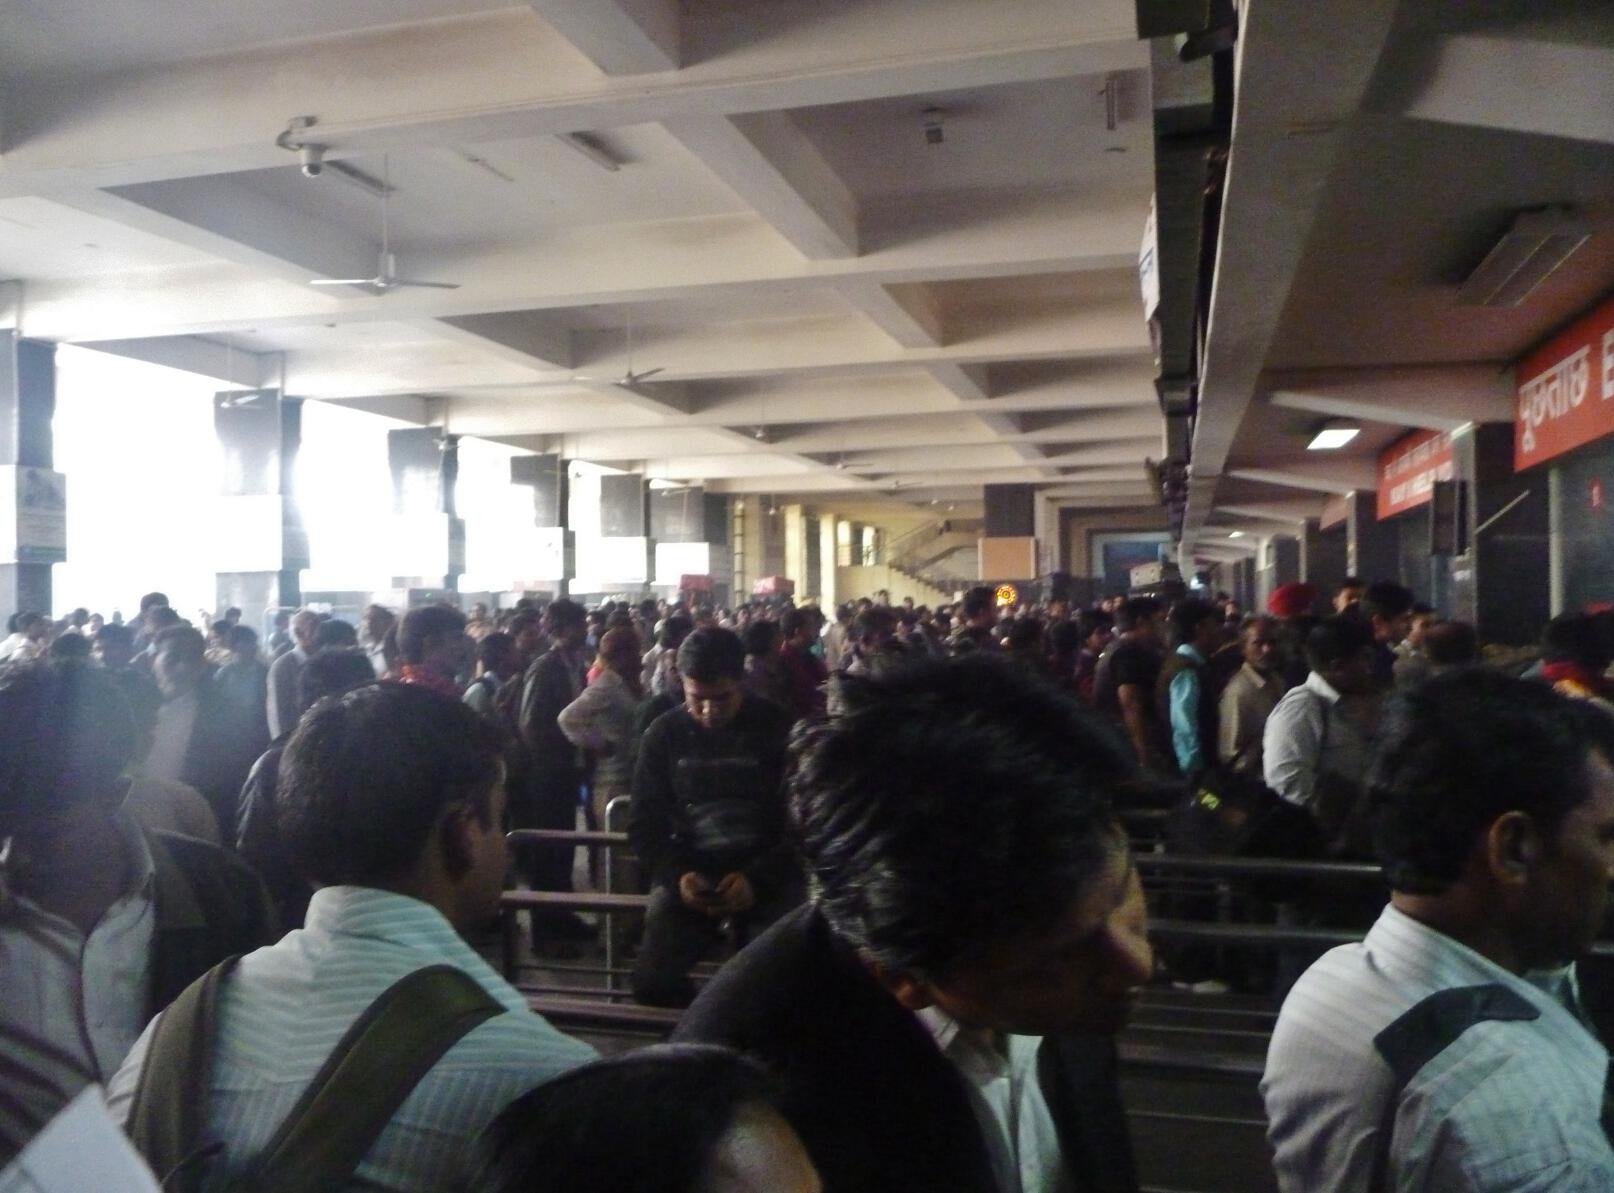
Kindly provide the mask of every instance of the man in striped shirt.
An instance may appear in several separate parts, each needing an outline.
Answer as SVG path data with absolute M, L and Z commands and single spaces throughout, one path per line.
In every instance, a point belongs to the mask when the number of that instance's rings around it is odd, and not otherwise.
M 303 928 L 245 957 L 221 988 L 206 1132 L 224 1146 L 213 1173 L 236 1177 L 261 1153 L 349 1026 L 390 986 L 413 971 L 446 963 L 469 975 L 506 1010 L 467 1033 L 420 1081 L 358 1167 L 353 1188 L 422 1192 L 452 1187 L 466 1147 L 506 1104 L 532 1087 L 593 1057 L 593 1050 L 551 1028 L 460 936 L 495 915 L 506 869 L 503 768 L 497 732 L 461 702 L 420 686 L 381 684 L 358 689 L 311 709 L 289 741 L 280 765 L 280 819 L 288 850 L 301 871 L 318 885 Z M 126 1118 L 153 1035 L 148 1028 L 109 1086 L 109 1104 L 117 1118 Z
M 1363 942 L 1331 950 L 1299 980 L 1280 1012 L 1262 1081 L 1280 1190 L 1286 1193 L 1605 1191 L 1614 1188 L 1614 1156 L 1602 1120 L 1609 1055 L 1596 1036 L 1576 971 L 1601 926 L 1614 867 L 1614 721 L 1539 684 L 1476 670 L 1439 676 L 1393 701 L 1369 782 L 1377 813 L 1377 843 L 1393 893 L 1390 903 Z

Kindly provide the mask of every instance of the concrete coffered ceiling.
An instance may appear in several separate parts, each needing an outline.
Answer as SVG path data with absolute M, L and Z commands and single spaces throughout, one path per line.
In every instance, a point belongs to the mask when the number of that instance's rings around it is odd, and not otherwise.
M 12 0 L 0 44 L 0 278 L 22 282 L 22 333 L 218 373 L 220 360 L 255 359 L 290 392 L 728 492 L 797 495 L 827 509 L 978 502 L 983 483 L 1034 482 L 1059 507 L 1104 509 L 1150 501 L 1142 459 L 1161 456 L 1161 428 L 1135 270 L 1153 179 L 1147 43 L 1137 40 L 1132 0 L 540 0 L 510 7 L 473 0 L 168 0 L 109 6 L 84 0 Z M 330 169 L 309 179 L 276 140 L 294 117 L 314 118 L 299 138 L 324 146 L 327 160 L 391 182 L 388 218 L 400 276 L 458 284 L 458 289 L 311 288 L 309 279 L 371 276 L 380 246 L 380 201 Z M 939 109 L 941 143 L 927 141 L 925 110 Z

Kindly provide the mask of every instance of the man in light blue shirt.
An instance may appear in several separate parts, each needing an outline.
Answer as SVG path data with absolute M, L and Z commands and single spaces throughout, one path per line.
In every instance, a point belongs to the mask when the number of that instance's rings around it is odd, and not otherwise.
M 460 1038 L 415 1087 L 356 1170 L 354 1189 L 420 1191 L 452 1188 L 467 1146 L 506 1104 L 540 1082 L 593 1058 L 593 1049 L 563 1035 L 528 1010 L 522 995 L 491 970 L 460 936 L 496 915 L 508 861 L 504 841 L 504 780 L 498 733 L 462 702 L 418 686 L 369 685 L 315 706 L 293 734 L 280 764 L 280 814 L 285 843 L 298 869 L 318 885 L 303 928 L 244 958 L 220 988 L 212 1083 L 205 1119 L 208 1135 L 224 1145 L 211 1176 L 238 1177 L 258 1157 L 351 1024 L 390 986 L 415 970 L 445 964 L 463 971 L 506 1009 Z M 126 1119 L 153 1037 L 149 1027 L 108 1087 L 114 1117 Z
M 1203 673 L 1209 658 L 1223 642 L 1222 616 L 1216 607 L 1206 602 L 1189 598 L 1174 606 L 1169 617 L 1177 645 L 1174 655 L 1167 659 L 1156 686 L 1157 699 L 1162 701 L 1161 721 L 1169 726 L 1172 747 L 1179 771 L 1186 777 L 1196 777 L 1215 754 L 1216 727 L 1214 702 L 1207 698 Z
M 1614 1189 L 1614 1154 L 1601 1121 L 1609 1056 L 1591 1026 L 1574 967 L 1600 930 L 1614 863 L 1614 721 L 1539 684 L 1477 670 L 1441 676 L 1393 700 L 1369 784 L 1378 814 L 1378 847 L 1392 891 L 1391 903 L 1363 942 L 1326 953 L 1296 984 L 1279 1014 L 1262 1081 L 1279 1189 L 1286 1193 L 1582 1193 Z

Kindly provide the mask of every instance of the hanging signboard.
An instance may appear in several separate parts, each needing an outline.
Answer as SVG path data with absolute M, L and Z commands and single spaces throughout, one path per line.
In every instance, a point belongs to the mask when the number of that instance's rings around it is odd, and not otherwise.
M 0 467 L 0 563 L 58 563 L 66 560 L 66 479 L 63 474 L 44 468 L 11 465 Z
M 1453 480 L 1455 476 L 1455 456 L 1451 432 L 1422 430 L 1403 437 L 1380 453 L 1377 469 L 1377 518 L 1383 521 L 1429 502 L 1436 482 Z
M 1523 470 L 1614 432 L 1614 298 L 1583 316 L 1521 360 L 1516 371 L 1518 398 L 1515 425 L 1515 470 Z

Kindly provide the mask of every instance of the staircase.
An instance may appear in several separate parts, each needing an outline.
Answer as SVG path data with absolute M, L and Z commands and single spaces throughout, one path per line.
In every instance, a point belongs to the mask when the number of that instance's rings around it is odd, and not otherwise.
M 886 565 L 919 583 L 950 594 L 979 580 L 978 548 L 981 529 L 979 519 L 948 519 L 926 524 L 889 543 L 885 552 Z

